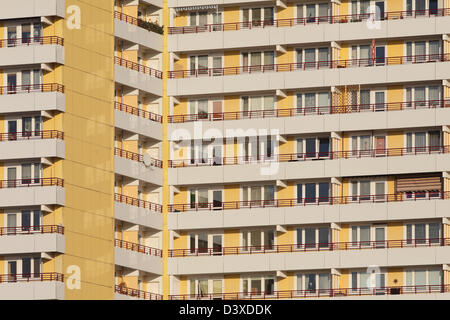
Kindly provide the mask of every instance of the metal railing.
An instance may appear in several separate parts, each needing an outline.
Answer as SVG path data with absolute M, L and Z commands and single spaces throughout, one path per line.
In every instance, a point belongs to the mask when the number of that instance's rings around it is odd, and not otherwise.
M 125 295 L 138 298 L 138 299 L 149 300 L 162 300 L 162 295 L 158 294 L 130 288 L 124 287 L 126 286 L 115 285 L 115 292 L 119 294 Z
M 6 180 L 0 180 L 0 189 L 5 188 L 29 187 L 44 186 L 55 186 L 64 187 L 64 180 L 60 178 L 53 177 L 47 178 L 30 178 L 32 177 L 24 179 Z
M 133 152 L 122 149 L 116 147 L 115 150 L 115 155 L 120 157 L 139 162 L 144 162 L 144 156 L 138 153 Z M 150 165 L 155 167 L 162 168 L 162 161 L 158 159 L 152 158 L 150 158 Z
M 450 246 L 450 238 L 431 238 L 429 239 L 417 239 L 395 240 L 371 241 L 337 242 L 314 243 L 298 244 L 271 245 L 249 246 L 225 247 L 202 248 L 182 249 L 173 249 L 169 250 L 169 257 L 212 256 L 251 254 L 278 253 L 309 252 L 326 251 L 351 250 L 372 249 L 412 248 L 410 247 L 444 246 Z
M 60 37 L 56 36 L 44 36 L 42 37 L 17 38 L 7 39 L 0 39 L 0 48 L 13 47 L 23 46 L 38 45 L 57 45 L 64 46 L 64 39 Z
M 60 225 L 34 225 L 32 226 L 7 227 L 1 227 L 0 230 L 0 236 L 9 235 L 19 235 L 40 234 L 49 234 L 55 233 L 64 235 L 64 227 Z
M 297 116 L 322 115 L 346 113 L 378 112 L 387 111 L 394 111 L 424 109 L 450 107 L 450 99 L 442 99 L 440 100 L 410 101 L 408 102 L 396 102 L 348 105 L 336 106 L 305 107 L 293 108 L 282 108 L 266 110 L 258 110 L 231 112 L 213 113 L 184 114 L 180 115 L 174 115 L 168 116 L 168 123 L 180 123 L 198 121 L 216 121 L 235 120 L 261 118 L 288 117 Z
M 139 244 L 123 240 L 117 239 L 115 239 L 115 245 L 116 247 L 124 249 L 141 253 L 145 254 L 152 255 L 159 257 L 162 257 L 162 250 Z
M 119 102 L 115 102 L 115 109 L 131 114 L 142 117 L 149 120 L 157 122 L 162 123 L 162 116 L 145 110 L 141 109 L 125 104 Z
M 336 196 L 308 198 L 277 199 L 271 200 L 232 201 L 224 202 L 218 201 L 203 203 L 195 203 L 173 204 L 168 205 L 168 212 L 175 212 L 202 211 L 227 210 L 284 207 L 306 206 L 317 205 L 342 205 L 347 204 L 370 203 L 396 202 L 405 201 L 433 200 L 442 199 L 450 199 L 450 191 L 430 191 L 428 192 L 416 192 L 411 194 L 401 193 L 388 194 L 366 195 L 344 196 Z
M 390 148 L 344 151 L 325 151 L 301 153 L 283 154 L 268 156 L 264 155 L 260 156 L 219 157 L 198 159 L 189 159 L 169 160 L 169 168 L 191 167 L 212 166 L 234 165 L 281 162 L 292 162 L 314 160 L 327 160 L 361 158 L 378 158 L 397 156 L 435 154 L 443 154 L 450 153 L 450 145 L 445 146 L 410 147 L 400 148 Z
M 15 85 L 1 86 L 0 89 L 0 95 L 11 94 L 27 93 L 34 92 L 57 92 L 64 93 L 64 89 L 65 91 L 64 85 L 59 84 L 55 83 L 49 83 L 45 84 L 22 85 Z
M 115 64 L 138 72 L 152 76 L 157 78 L 162 79 L 162 72 L 146 66 L 121 58 L 115 56 Z
M 198 33 L 218 31 L 232 31 L 252 29 L 257 28 L 257 29 L 269 27 L 290 27 L 298 25 L 324 24 L 336 24 L 356 22 L 360 22 L 368 20 L 390 20 L 407 19 L 425 17 L 437 17 L 450 15 L 450 8 L 440 8 L 442 9 L 418 10 L 398 11 L 386 12 L 382 15 L 374 13 L 355 14 L 343 15 L 335 15 L 312 17 L 262 20 L 256 20 L 245 22 L 237 22 L 214 24 L 208 24 L 196 26 L 190 26 L 168 27 L 168 34 L 175 34 Z
M 388 295 L 415 294 L 436 293 L 443 293 L 450 292 L 450 285 L 446 284 L 440 284 L 436 285 L 426 285 L 404 286 L 392 286 L 352 288 L 342 288 L 298 290 L 268 291 L 241 292 L 223 293 L 186 294 L 169 296 L 169 300 L 212 300 L 216 299 L 225 300 L 249 300 L 253 299 L 257 300 L 272 299 L 292 299 L 307 298 L 355 296 Z
M 32 131 L 18 132 L 0 133 L 0 141 L 8 141 L 23 140 L 46 139 L 57 139 L 64 140 L 64 134 L 62 131 L 54 130 L 43 130 L 41 131 Z
M 31 273 L 27 274 L 4 274 L 0 275 L 0 283 L 22 282 L 41 281 L 54 281 L 63 282 L 64 280 L 64 274 L 54 272 L 38 273 L 40 272 L 34 273 L 29 272 Z
M 115 194 L 115 200 L 116 202 L 125 203 L 125 204 L 139 207 L 146 209 L 148 209 L 155 212 L 162 213 L 162 205 L 143 200 L 124 195 L 116 193 Z
M 230 67 L 218 68 L 211 68 L 184 70 L 168 71 L 168 78 L 175 78 L 199 77 L 208 76 L 223 76 L 255 73 L 276 72 L 288 72 L 300 70 L 333 69 L 337 68 L 366 67 L 379 66 L 423 63 L 440 62 L 450 61 L 450 53 L 444 54 L 418 55 L 377 58 L 378 57 L 363 59 L 331 60 L 291 63 L 275 64 Z
M 148 31 L 151 31 L 162 35 L 163 33 L 163 26 L 159 26 L 158 24 L 151 22 L 146 21 L 142 19 L 138 18 L 122 13 L 118 11 L 114 11 L 114 17 L 118 19 L 127 23 L 135 25 L 145 29 Z

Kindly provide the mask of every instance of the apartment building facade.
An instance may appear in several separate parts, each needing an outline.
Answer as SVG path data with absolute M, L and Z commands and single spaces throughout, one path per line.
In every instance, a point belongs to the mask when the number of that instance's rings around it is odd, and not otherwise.
M 448 0 L 330 1 L 299 1 L 105 0 L 89 3 L 77 0 L 21 0 L 1 6 L 0 22 L 0 178 L 0 298 L 57 299 L 414 299 L 448 299 L 450 288 L 449 267 L 450 152 L 450 4 Z

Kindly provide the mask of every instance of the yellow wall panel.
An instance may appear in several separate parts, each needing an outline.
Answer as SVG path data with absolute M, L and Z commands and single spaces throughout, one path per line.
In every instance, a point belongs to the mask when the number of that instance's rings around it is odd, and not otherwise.
M 240 231 L 237 229 L 228 229 L 230 230 L 225 230 L 224 235 L 224 247 L 239 247 L 240 245 Z

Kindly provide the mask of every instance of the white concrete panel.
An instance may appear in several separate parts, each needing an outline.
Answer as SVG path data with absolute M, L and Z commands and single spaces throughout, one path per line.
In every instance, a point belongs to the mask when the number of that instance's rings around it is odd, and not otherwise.
M 20 234 L 16 235 L 6 235 L 0 236 L 0 254 L 19 254 L 48 252 L 49 253 L 54 252 L 61 253 L 65 253 L 65 235 L 55 233 L 53 234 L 48 233 L 42 234 L 35 233 L 37 234 L 23 235 Z
M 119 220 L 128 222 L 134 224 L 145 226 L 154 229 L 158 230 L 162 230 L 163 227 L 162 222 L 162 213 L 151 211 L 151 210 L 118 202 L 115 202 L 115 218 Z
M 152 255 L 137 252 L 116 247 L 115 248 L 115 264 L 118 265 L 133 269 L 140 270 L 158 275 L 162 275 L 162 258 Z
M 115 109 L 114 117 L 115 119 L 115 127 L 132 132 L 134 132 L 147 137 L 161 141 L 162 139 L 162 124 L 148 119 L 125 112 Z
M 37 139 L 35 140 L 28 140 L 6 141 L 0 142 L 1 153 L 0 154 L 0 160 L 26 159 L 27 158 L 55 157 L 63 159 L 65 156 L 65 144 L 64 140 L 54 139 Z
M 2 9 L 0 13 L 0 19 L 17 19 L 27 17 L 54 16 L 57 16 L 63 18 L 65 17 L 65 0 L 15 0 L 9 3 L 2 4 Z

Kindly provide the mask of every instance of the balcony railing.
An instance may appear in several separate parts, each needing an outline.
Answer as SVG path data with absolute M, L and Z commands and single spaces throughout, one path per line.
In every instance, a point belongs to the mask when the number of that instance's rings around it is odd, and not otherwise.
M 212 113 L 185 114 L 181 115 L 173 115 L 168 117 L 168 123 L 180 123 L 198 121 L 214 121 L 235 120 L 261 118 L 287 117 L 298 116 L 321 115 L 348 113 L 377 112 L 388 111 L 394 111 L 439 108 L 450 107 L 450 99 L 444 100 L 429 100 L 421 101 L 399 102 L 348 105 L 336 106 L 305 107 L 293 108 L 284 108 L 265 110 L 259 110 L 232 112 Z
M 32 37 L 28 38 L 10 39 L 0 39 L 0 48 L 13 47 L 23 46 L 40 45 L 57 45 L 64 46 L 64 39 L 60 37 L 56 36 L 45 36 L 41 37 Z
M 36 92 L 57 92 L 64 93 L 64 85 L 59 84 L 55 83 L 49 83 L 45 84 L 22 85 L 15 85 L 1 86 L 0 89 L 0 95 L 13 94 L 25 93 Z
M 142 117 L 149 120 L 157 122 L 162 123 L 162 116 L 145 110 L 141 109 L 128 105 L 119 102 L 115 102 L 115 109 L 131 114 Z
M 139 199 L 124 195 L 116 193 L 115 194 L 115 201 L 117 202 L 124 203 L 128 205 L 135 206 L 150 210 L 156 212 L 161 213 L 162 211 L 162 205 Z
M 115 245 L 116 247 L 124 249 L 141 253 L 145 254 L 152 255 L 159 257 L 162 257 L 162 250 L 131 242 L 118 239 L 115 239 Z
M 154 293 L 144 291 L 136 289 L 128 288 L 123 286 L 117 285 L 115 285 L 115 292 L 119 294 L 125 295 L 145 300 L 162 300 L 162 295 Z
M 245 22 L 238 22 L 215 24 L 208 24 L 196 26 L 169 27 L 168 30 L 169 34 L 176 34 L 197 33 L 219 31 L 231 31 L 252 29 L 257 28 L 257 29 L 269 27 L 290 27 L 298 25 L 325 24 L 336 24 L 358 22 L 369 20 L 391 20 L 406 19 L 426 17 L 437 17 L 450 15 L 450 8 L 443 8 L 441 9 L 419 10 L 398 11 L 386 12 L 381 16 L 380 14 L 372 13 L 341 15 L 336 15 L 300 18 L 261 20 L 256 20 Z
M 0 133 L 0 141 L 8 141 L 25 140 L 48 139 L 57 139 L 64 140 L 64 134 L 62 131 L 54 130 L 45 130 L 41 131 L 34 131 L 16 132 L 4 133 Z
M 120 58 L 116 56 L 115 59 L 115 64 L 141 73 L 161 79 L 162 79 L 162 72 L 143 65 L 127 60 Z
M 136 18 L 132 16 L 116 11 L 114 13 L 115 18 L 125 22 L 131 24 L 138 26 L 145 29 L 162 35 L 163 33 L 163 26 L 159 26 L 158 24 L 152 22 L 148 22 L 139 18 Z
M 218 201 L 203 203 L 172 204 L 168 205 L 168 212 L 174 212 L 203 211 L 243 209 L 270 208 L 283 207 L 290 207 L 316 205 L 341 205 L 348 204 L 371 203 L 397 202 L 404 201 L 432 200 L 445 199 L 450 199 L 450 191 L 430 191 L 428 192 L 418 192 L 410 194 L 402 193 L 369 195 L 345 196 L 305 198 L 282 199 L 266 200 L 236 201 L 232 201 L 224 202 Z
M 391 148 L 343 151 L 325 151 L 301 153 L 281 154 L 270 156 L 263 155 L 259 156 L 221 157 L 198 159 L 191 159 L 169 160 L 169 167 L 173 168 L 188 167 L 214 166 L 231 165 L 251 164 L 262 163 L 285 162 L 292 162 L 314 160 L 327 160 L 361 158 L 380 158 L 398 156 L 436 154 L 443 154 L 450 153 L 450 145 L 446 146 L 411 147 L 401 148 Z
M 118 148 L 115 148 L 115 155 L 120 157 L 139 162 L 144 162 L 144 156 L 138 153 L 133 152 Z M 162 168 L 162 161 L 158 159 L 150 158 L 150 166 L 159 167 L 157 168 Z
M 0 236 L 9 235 L 20 235 L 41 234 L 51 234 L 55 233 L 64 235 L 64 227 L 60 225 L 36 225 L 32 226 L 9 227 L 0 227 Z
M 169 250 L 169 257 L 213 256 L 251 254 L 278 253 L 309 252 L 346 250 L 377 249 L 408 248 L 417 247 L 440 246 L 450 246 L 450 238 L 431 238 L 429 239 L 417 239 L 395 240 L 371 241 L 339 242 L 314 243 L 298 244 L 270 245 L 250 246 L 228 247 L 199 248 L 185 249 L 175 249 Z
M 334 69 L 339 68 L 364 67 L 383 66 L 424 63 L 439 62 L 450 61 L 450 53 L 445 54 L 417 55 L 389 57 L 380 58 L 376 57 L 364 59 L 334 60 L 330 60 L 306 62 L 292 63 L 274 64 L 260 65 L 242 66 L 219 68 L 210 68 L 186 70 L 168 71 L 168 78 L 174 78 L 203 77 L 206 76 L 222 76 L 257 73 L 278 72 L 288 72 L 302 70 Z
M 0 189 L 5 188 L 29 187 L 48 186 L 55 186 L 64 187 L 64 180 L 60 178 L 53 177 L 47 178 L 31 178 L 30 176 L 30 178 L 10 180 L 0 180 Z
M 443 293 L 450 292 L 450 285 L 446 284 L 439 284 L 437 285 L 426 285 L 404 286 L 392 286 L 357 288 L 316 289 L 302 290 L 266 291 L 243 292 L 225 293 L 184 294 L 180 295 L 169 295 L 170 300 L 248 300 L 254 299 L 258 300 L 267 299 L 293 299 L 306 298 L 358 296 L 387 295 L 415 294 L 438 293 Z
M 24 274 L 4 274 L 0 275 L 0 283 L 22 282 L 41 281 L 54 281 L 63 282 L 64 280 L 64 274 L 53 272 L 40 273 L 38 272 L 36 273 L 32 272 L 34 273 Z

